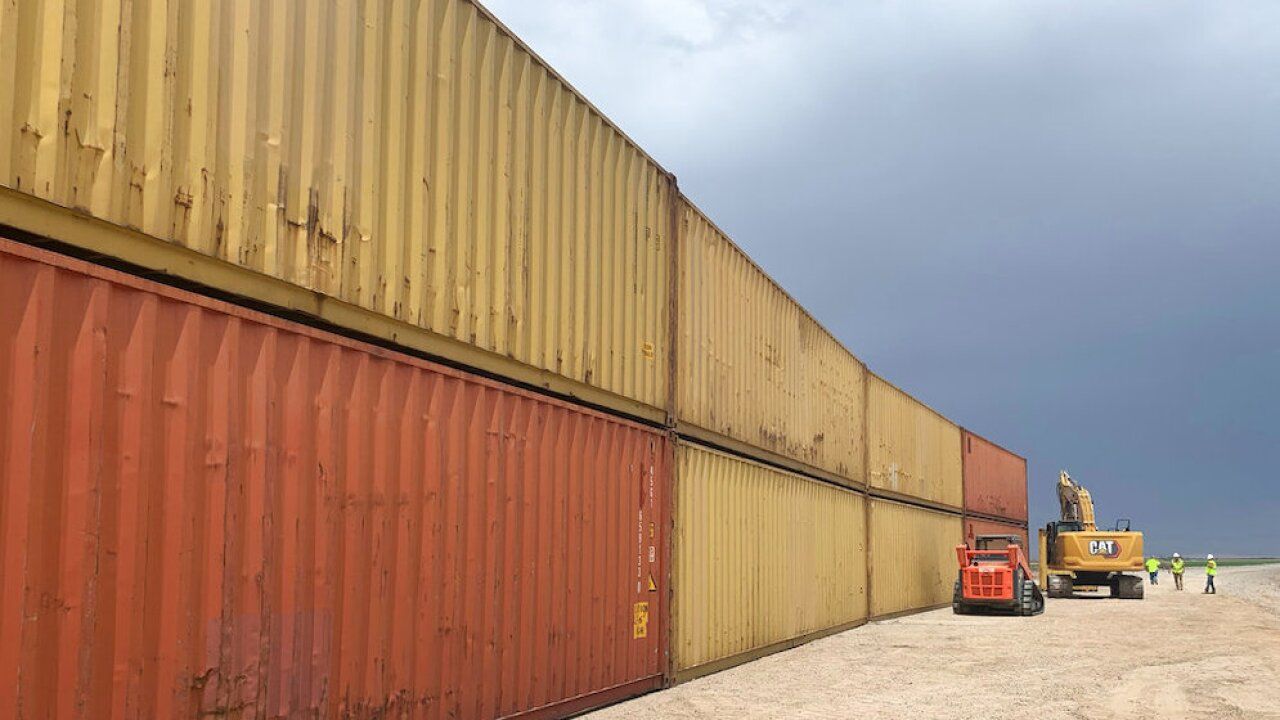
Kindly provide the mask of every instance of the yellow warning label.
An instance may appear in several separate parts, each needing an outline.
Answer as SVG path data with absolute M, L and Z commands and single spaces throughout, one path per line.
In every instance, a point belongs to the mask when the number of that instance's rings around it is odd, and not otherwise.
M 633 621 L 633 639 L 642 639 L 647 637 L 647 630 L 649 617 L 648 602 L 638 602 L 634 604 Z
M 652 574 L 648 575 L 648 590 L 651 592 L 657 592 L 657 587 L 656 583 Z

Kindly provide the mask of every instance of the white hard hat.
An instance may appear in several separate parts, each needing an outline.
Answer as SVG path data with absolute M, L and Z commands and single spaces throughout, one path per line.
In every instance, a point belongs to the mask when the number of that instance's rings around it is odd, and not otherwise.
M 1212 554 L 1208 554 L 1207 557 L 1208 560 L 1210 560 L 1214 559 L 1214 555 Z
M 1174 558 L 1178 558 L 1181 556 L 1176 552 L 1172 554 Z

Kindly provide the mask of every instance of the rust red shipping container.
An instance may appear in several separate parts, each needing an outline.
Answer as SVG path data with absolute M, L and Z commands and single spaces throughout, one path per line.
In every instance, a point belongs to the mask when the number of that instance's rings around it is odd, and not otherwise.
M 560 713 L 659 686 L 667 654 L 665 535 L 670 477 L 667 441 L 658 431 L 507 386 L 7 241 L 0 243 L 0 496 L 0 718 L 503 717 L 527 712 Z
M 961 436 L 963 465 L 965 506 L 966 513 L 990 516 L 1026 523 L 1028 516 L 1027 464 L 1025 459 L 965 429 Z

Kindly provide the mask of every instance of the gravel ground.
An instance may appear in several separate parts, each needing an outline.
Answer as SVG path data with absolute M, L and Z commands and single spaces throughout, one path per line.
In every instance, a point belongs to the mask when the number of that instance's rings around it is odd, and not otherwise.
M 1185 592 L 1175 592 L 1171 575 L 1162 572 L 1160 586 L 1148 586 L 1143 602 L 1101 598 L 1050 600 L 1045 615 L 1033 618 L 955 616 L 947 609 L 866 626 L 591 714 L 593 720 L 740 718 L 836 718 L 855 717 L 984 720 L 1003 718 L 1216 718 L 1280 719 L 1280 565 L 1221 569 L 1218 595 L 1203 595 L 1203 570 L 1188 571 Z

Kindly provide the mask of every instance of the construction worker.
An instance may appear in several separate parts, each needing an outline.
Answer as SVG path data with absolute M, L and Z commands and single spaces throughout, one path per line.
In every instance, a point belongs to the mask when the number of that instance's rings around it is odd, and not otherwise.
M 1206 562 L 1206 586 L 1204 592 L 1207 594 L 1216 594 L 1215 579 L 1217 572 L 1217 563 L 1212 554 L 1208 554 Z
M 1160 562 L 1155 556 L 1147 559 L 1146 564 L 1146 568 L 1150 575 L 1150 583 L 1153 585 L 1158 584 L 1158 573 L 1160 566 Z
M 1171 569 L 1175 582 L 1176 590 L 1180 591 L 1183 590 L 1183 576 L 1185 567 L 1185 563 L 1178 553 L 1175 552 L 1172 557 L 1171 564 Z

